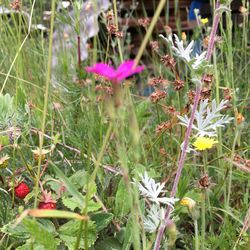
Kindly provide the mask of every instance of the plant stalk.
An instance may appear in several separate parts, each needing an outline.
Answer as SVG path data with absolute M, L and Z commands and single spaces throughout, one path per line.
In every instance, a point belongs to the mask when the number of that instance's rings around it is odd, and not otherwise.
M 41 133 L 39 133 L 39 149 L 41 153 L 44 141 L 44 137 L 46 124 L 46 120 L 48 105 L 49 90 L 51 75 L 52 52 L 53 38 L 54 19 L 55 17 L 55 4 L 56 0 L 52 0 L 51 7 L 52 14 L 51 17 L 50 29 L 49 46 L 49 51 L 47 67 L 47 71 L 45 87 L 44 100 L 43 115 L 42 120 Z M 41 168 L 41 165 L 42 157 L 40 152 L 38 162 L 38 167 L 36 179 L 35 188 L 35 193 L 34 208 L 36 208 L 38 199 L 37 197 L 38 195 L 39 184 Z
M 195 250 L 199 250 L 199 237 L 198 228 L 198 224 L 197 220 L 194 220 L 194 224 L 195 234 Z
M 177 190 L 178 185 L 183 168 L 186 157 L 187 151 L 188 146 L 194 120 L 196 111 L 198 106 L 201 92 L 201 86 L 197 86 L 193 105 L 188 126 L 186 131 L 183 148 L 181 152 L 181 155 L 178 163 L 178 167 L 173 186 L 170 197 L 175 197 Z M 215 13 L 216 12 L 210 37 L 209 45 L 206 57 L 207 62 L 211 58 L 215 42 L 215 38 L 220 18 L 220 13 L 216 11 L 220 6 L 220 0 L 217 0 Z M 161 223 L 157 233 L 156 241 L 154 246 L 154 250 L 159 250 L 160 248 L 161 242 L 165 229 L 167 222 L 169 219 L 172 209 L 169 205 L 166 210 L 164 219 L 164 223 Z
M 206 219 L 205 215 L 206 211 L 206 192 L 205 188 L 202 192 L 202 198 L 201 215 L 201 250 L 205 250 L 205 237 L 206 223 Z

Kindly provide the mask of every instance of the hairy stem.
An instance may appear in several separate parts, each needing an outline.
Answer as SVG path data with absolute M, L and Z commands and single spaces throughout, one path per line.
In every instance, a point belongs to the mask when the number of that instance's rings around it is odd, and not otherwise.
M 198 224 L 197 220 L 194 220 L 194 224 L 195 234 L 195 250 L 199 250 L 199 237 L 198 228 Z

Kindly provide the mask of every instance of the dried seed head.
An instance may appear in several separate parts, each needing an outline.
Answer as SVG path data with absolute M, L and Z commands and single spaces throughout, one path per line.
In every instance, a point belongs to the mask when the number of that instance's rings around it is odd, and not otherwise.
M 181 80 L 178 79 L 173 82 L 174 88 L 177 92 L 178 91 L 181 90 L 184 86 L 185 82 Z
M 116 37 L 119 38 L 123 38 L 123 32 L 121 31 L 116 31 L 115 34 Z
M 103 90 L 103 86 L 100 84 L 99 84 L 95 86 L 95 92 L 102 91 Z
M 176 60 L 169 55 L 165 55 L 160 58 L 162 59 L 160 59 L 163 64 L 167 67 L 172 69 L 174 68 L 176 64 Z
M 117 25 L 112 24 L 108 24 L 110 25 L 107 25 L 107 30 L 110 35 L 112 34 L 116 34 L 116 33 L 118 30 L 116 26 Z
M 104 86 L 105 93 L 111 96 L 114 94 L 114 89 L 112 87 L 106 86 L 105 88 Z
M 175 116 L 179 115 L 179 111 L 178 113 L 175 108 L 171 106 L 165 106 L 167 107 L 163 107 L 163 111 L 169 115 L 171 116 Z
M 156 129 L 155 131 L 157 135 L 161 134 L 162 133 L 168 129 L 171 129 L 172 127 L 172 126 L 171 122 L 167 121 L 169 122 L 162 122 L 161 124 L 157 125 Z
M 160 150 L 159 151 L 162 156 L 167 157 L 168 155 L 168 154 L 164 148 L 160 148 Z
M 16 0 L 11 3 L 10 4 L 10 8 L 12 8 L 14 10 L 19 11 L 21 8 L 21 1 L 20 0 Z
M 166 92 L 161 90 L 157 90 L 151 94 L 150 97 L 151 102 L 156 103 L 160 100 L 166 97 Z
M 198 182 L 198 187 L 201 189 L 206 189 L 210 187 L 211 185 L 210 177 L 206 174 L 205 175 L 201 177 L 201 178 Z
M 232 90 L 228 88 L 225 88 L 223 91 L 225 101 L 226 100 L 231 101 L 233 97 Z
M 159 86 L 165 87 L 168 81 L 162 77 L 160 76 L 158 77 L 154 77 L 149 80 L 148 85 L 154 87 L 161 87 Z
M 201 91 L 201 97 L 200 98 L 201 100 L 210 99 L 211 95 L 211 89 L 205 88 L 204 87 Z
M 139 26 L 141 26 L 145 28 L 147 28 L 148 27 L 150 23 L 150 19 L 148 18 L 141 18 L 137 20 L 139 21 L 138 22 Z
M 100 96 L 96 96 L 96 102 L 102 102 L 104 100 L 104 96 L 102 95 L 98 95 Z
M 210 86 L 212 83 L 213 79 L 213 75 L 209 74 L 206 74 L 203 78 L 203 82 L 206 84 Z
M 151 41 L 150 44 L 152 50 L 154 51 L 158 51 L 159 49 L 159 42 L 157 41 Z
M 195 95 L 195 91 L 191 90 L 189 90 L 187 94 L 188 98 L 188 104 L 193 104 L 194 102 Z

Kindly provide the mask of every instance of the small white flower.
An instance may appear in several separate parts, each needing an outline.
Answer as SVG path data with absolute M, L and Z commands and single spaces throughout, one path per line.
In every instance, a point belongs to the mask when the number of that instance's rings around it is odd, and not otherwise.
M 146 173 L 145 171 L 144 176 L 141 176 L 142 184 L 139 183 L 137 184 L 140 191 L 143 196 L 147 197 L 150 201 L 154 202 L 159 205 L 160 203 L 169 205 L 169 206 L 173 207 L 174 203 L 179 200 L 175 198 L 160 197 L 158 196 L 162 193 L 166 191 L 164 189 L 163 191 L 164 185 L 164 183 L 160 184 L 161 183 L 156 183 L 153 179 L 148 176 L 147 171 Z

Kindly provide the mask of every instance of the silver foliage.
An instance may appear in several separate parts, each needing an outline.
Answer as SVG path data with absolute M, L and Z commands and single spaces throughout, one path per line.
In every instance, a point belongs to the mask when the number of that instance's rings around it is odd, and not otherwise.
M 208 103 L 208 99 L 200 101 L 200 105 L 198 110 L 196 110 L 195 115 L 195 119 L 193 124 L 192 129 L 196 131 L 196 136 L 203 136 L 216 137 L 217 135 L 217 128 L 222 127 L 223 127 L 230 122 L 233 118 L 229 117 L 228 115 L 224 115 L 220 114 L 220 111 L 225 108 L 226 100 L 222 100 L 217 106 L 215 99 L 211 102 L 211 107 L 209 107 Z M 178 116 L 181 125 L 188 127 L 189 121 L 189 119 L 187 115 L 183 116 Z
M 153 204 L 151 208 L 148 210 L 147 211 L 148 213 L 146 217 L 144 217 L 144 227 L 145 231 L 149 232 L 151 233 L 156 232 L 157 229 L 160 224 L 160 223 L 164 218 L 164 209 L 154 204 Z
M 148 176 L 147 171 L 146 173 L 145 171 L 144 176 L 141 176 L 141 180 L 142 184 L 141 183 L 137 183 L 139 189 L 142 195 L 147 198 L 152 202 L 157 203 L 155 204 L 160 205 L 160 203 L 169 205 L 169 206 L 173 207 L 174 203 L 179 200 L 178 199 L 172 198 L 163 197 L 159 197 L 161 193 L 165 192 L 164 187 L 165 184 L 163 183 L 156 183 L 153 179 Z

